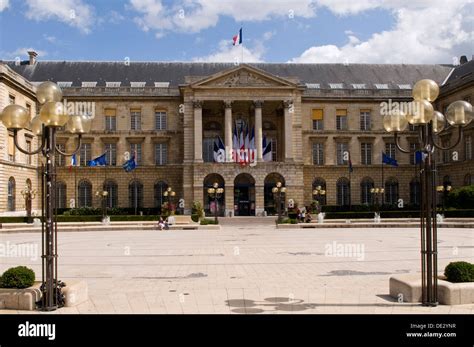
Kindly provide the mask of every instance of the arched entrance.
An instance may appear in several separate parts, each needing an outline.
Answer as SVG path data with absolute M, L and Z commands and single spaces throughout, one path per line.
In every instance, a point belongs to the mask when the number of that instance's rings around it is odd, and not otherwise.
M 235 177 L 234 184 L 234 212 L 235 216 L 255 216 L 255 182 L 254 178 L 250 175 L 246 173 L 242 173 Z
M 205 214 L 210 216 L 214 216 L 215 212 L 216 207 L 219 216 L 224 216 L 225 212 L 225 193 L 226 195 L 225 186 L 225 182 L 222 176 L 218 174 L 213 173 L 208 175 L 204 178 L 203 185 L 204 208 Z M 209 196 L 208 192 L 208 188 L 213 187 L 214 183 L 217 183 L 219 188 L 224 188 L 224 193 L 220 195 L 217 199 L 217 206 L 214 198 Z
M 271 189 L 276 186 L 277 182 L 281 182 L 283 187 L 285 184 L 285 180 L 283 176 L 278 173 L 270 173 L 265 177 L 264 184 L 264 208 L 268 215 L 276 215 L 277 211 L 277 206 L 274 195 Z M 285 203 L 284 199 L 281 199 L 281 210 L 285 212 Z

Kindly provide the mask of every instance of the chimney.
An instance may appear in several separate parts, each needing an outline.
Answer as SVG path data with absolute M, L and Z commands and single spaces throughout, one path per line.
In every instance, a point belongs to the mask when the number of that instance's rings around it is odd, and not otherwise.
M 37 52 L 32 50 L 27 52 L 29 56 L 29 65 L 34 65 L 36 62 Z
M 460 65 L 462 65 L 468 62 L 467 57 L 468 56 L 464 55 L 460 57 Z

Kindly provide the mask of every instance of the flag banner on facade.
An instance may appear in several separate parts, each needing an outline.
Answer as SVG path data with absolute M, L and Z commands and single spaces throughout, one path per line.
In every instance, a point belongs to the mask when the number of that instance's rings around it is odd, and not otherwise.
M 107 165 L 106 153 L 105 153 L 100 156 L 91 160 L 87 163 L 87 166 L 92 166 L 90 167 L 99 166 L 103 166 Z
M 262 155 L 263 157 L 263 161 L 271 161 L 273 160 L 271 146 L 271 140 L 267 142 L 266 135 L 265 137 L 264 135 L 262 143 L 263 142 L 262 148 L 263 146 L 263 151 Z
M 382 163 L 397 167 L 398 165 L 398 164 L 397 160 L 392 158 L 386 154 L 382 152 Z
M 353 167 L 350 154 L 349 152 L 349 156 L 348 163 L 349 173 L 352 173 L 353 171 Z
M 242 44 L 242 28 L 240 28 L 239 33 L 237 35 L 233 36 L 233 46 L 237 46 L 236 45 Z
M 71 171 L 73 167 L 77 166 L 77 159 L 76 154 L 73 154 L 71 157 L 71 159 L 69 167 L 69 171 Z
M 427 156 L 427 154 L 422 152 L 423 151 L 416 151 L 415 154 L 415 164 L 420 164 L 424 161 Z
M 123 168 L 126 172 L 130 172 L 134 170 L 135 169 L 137 165 L 136 166 L 135 156 L 133 156 L 123 164 Z
M 216 162 L 225 162 L 226 159 L 225 146 L 222 140 L 219 135 L 218 140 L 214 142 L 214 151 L 213 155 L 215 163 Z

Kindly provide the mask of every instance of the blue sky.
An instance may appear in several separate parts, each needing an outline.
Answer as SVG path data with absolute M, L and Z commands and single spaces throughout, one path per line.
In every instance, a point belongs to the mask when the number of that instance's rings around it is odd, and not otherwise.
M 452 63 L 455 56 L 473 54 L 473 5 L 463 0 L 453 0 L 447 7 L 445 1 L 371 0 L 296 0 L 292 1 L 274 0 L 188 0 L 172 1 L 150 0 L 0 0 L 0 59 L 26 59 L 26 51 L 33 48 L 39 52 L 39 60 L 122 60 L 128 58 L 132 61 L 239 61 L 243 51 L 244 61 L 287 62 L 408 63 Z M 243 29 L 243 47 L 232 47 L 231 40 L 242 25 Z

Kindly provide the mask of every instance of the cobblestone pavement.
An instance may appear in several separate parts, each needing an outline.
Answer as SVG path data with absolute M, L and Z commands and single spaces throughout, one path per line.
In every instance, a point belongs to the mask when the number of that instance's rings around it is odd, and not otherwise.
M 357 229 L 353 228 L 276 230 L 272 222 L 247 219 L 233 222 L 225 222 L 221 231 L 139 231 L 67 232 L 59 235 L 59 278 L 67 283 L 68 279 L 84 280 L 88 283 L 90 300 L 75 307 L 58 309 L 55 314 L 70 313 L 256 313 L 261 314 L 298 313 L 474 313 L 474 305 L 422 307 L 418 304 L 399 303 L 389 297 L 389 277 L 394 274 L 419 272 L 420 265 L 419 248 L 419 231 L 415 229 Z M 473 229 L 439 229 L 439 264 L 441 269 L 452 260 L 474 261 L 474 246 Z M 0 234 L 0 242 L 12 244 L 36 244 L 41 252 L 40 235 L 31 233 L 16 234 Z M 0 272 L 13 265 L 27 265 L 34 269 L 39 278 L 41 272 L 40 259 L 0 257 Z M 0 313 L 30 313 L 5 310 Z

